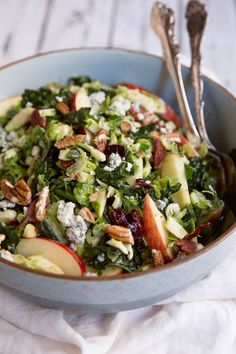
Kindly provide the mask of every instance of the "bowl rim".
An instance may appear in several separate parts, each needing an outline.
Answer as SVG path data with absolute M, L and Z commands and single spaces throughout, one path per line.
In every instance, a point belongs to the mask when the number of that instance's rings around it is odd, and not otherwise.
M 187 263 L 196 258 L 198 258 L 209 251 L 232 235 L 236 229 L 236 220 L 226 231 L 204 248 L 195 253 L 191 254 L 184 258 L 175 260 L 159 268 L 151 268 L 142 272 L 134 272 L 113 276 L 93 276 L 89 277 L 84 275 L 78 276 L 70 276 L 54 274 L 28 268 L 0 257 L 0 263 L 8 265 L 12 268 L 15 268 L 21 271 L 48 278 L 61 280 L 94 282 L 123 280 L 127 280 L 138 277 L 145 276 L 155 273 L 161 273 L 173 268 L 177 268 L 183 264 Z M 36 58 L 54 54 L 58 54 L 73 51 L 101 51 L 120 52 L 139 55 L 156 59 L 163 59 L 161 55 L 149 53 L 148 52 L 128 49 L 115 47 L 74 47 L 48 51 L 25 57 L 0 66 L 0 71 L 16 65 L 26 61 L 29 61 Z M 227 95 L 231 97 L 236 102 L 236 95 L 231 92 L 216 80 L 215 80 L 204 73 L 203 78 L 211 82 Z M 189 66 L 185 64 L 181 64 L 182 67 L 189 69 Z

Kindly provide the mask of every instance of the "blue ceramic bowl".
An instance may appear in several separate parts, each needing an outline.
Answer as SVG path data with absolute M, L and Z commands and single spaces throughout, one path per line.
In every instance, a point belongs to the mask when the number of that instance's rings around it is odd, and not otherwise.
M 76 307 L 83 311 L 112 312 L 132 309 L 152 304 L 173 295 L 208 274 L 229 252 L 236 240 L 235 223 L 216 240 L 199 252 L 183 260 L 179 260 L 158 269 L 154 269 L 141 273 L 128 274 L 111 278 L 74 278 L 62 276 L 57 276 L 29 270 L 17 265 L 12 264 L 4 260 L 0 260 L 0 282 L 14 291 L 23 293 L 25 297 L 47 306 L 56 307 Z M 20 61 L 2 68 L 0 72 L 0 99 L 20 93 L 26 88 L 37 88 L 46 83 L 56 81 L 65 82 L 68 77 L 79 75 L 88 75 L 105 83 L 111 85 L 124 81 L 135 83 L 157 93 L 178 111 L 176 99 L 172 83 L 164 67 L 163 60 L 158 57 L 145 54 L 121 50 L 89 49 L 76 49 L 49 53 Z M 216 146 L 224 151 L 228 151 L 236 146 L 235 141 L 236 119 L 236 99 L 224 88 L 205 77 L 204 81 L 205 89 L 205 110 L 209 135 L 212 141 Z M 183 75 L 190 102 L 192 102 L 192 91 L 189 79 L 189 72 L 188 68 L 183 68 Z

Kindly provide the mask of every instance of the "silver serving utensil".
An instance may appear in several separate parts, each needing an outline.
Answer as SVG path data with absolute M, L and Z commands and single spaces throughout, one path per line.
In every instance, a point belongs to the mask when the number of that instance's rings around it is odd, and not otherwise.
M 200 137 L 196 128 L 194 122 L 189 106 L 187 99 L 182 77 L 181 68 L 179 57 L 179 46 L 176 41 L 174 35 L 174 14 L 172 10 L 165 5 L 158 1 L 153 4 L 151 15 L 151 24 L 154 31 L 160 39 L 163 49 L 163 55 L 167 69 L 171 77 L 174 84 L 176 94 L 181 114 L 184 121 L 184 126 L 186 133 L 188 139 L 192 145 L 196 147 L 200 144 Z
M 214 158 L 217 169 L 221 195 L 225 195 L 232 187 L 236 179 L 236 172 L 234 163 L 230 156 L 216 149 L 214 145 L 211 142 L 208 136 L 205 124 L 204 112 L 203 107 L 204 107 L 203 96 L 203 83 L 201 75 L 201 56 L 200 51 L 202 38 L 206 23 L 207 17 L 207 12 L 204 4 L 196 0 L 190 0 L 186 9 L 187 28 L 190 40 L 192 63 L 191 61 L 191 73 L 195 97 L 194 101 L 197 125 L 201 139 L 206 142 L 209 149 L 209 154 Z

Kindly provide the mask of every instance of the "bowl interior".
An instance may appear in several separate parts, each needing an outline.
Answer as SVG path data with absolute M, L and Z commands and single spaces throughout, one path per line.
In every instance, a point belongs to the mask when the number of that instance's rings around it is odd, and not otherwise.
M 44 55 L 34 57 L 16 63 L 3 68 L 0 72 L 0 99 L 22 92 L 26 88 L 36 88 L 50 82 L 58 81 L 64 84 L 70 76 L 88 75 L 105 83 L 111 85 L 126 81 L 138 84 L 147 88 L 155 92 L 162 97 L 178 112 L 178 107 L 172 83 L 161 58 L 154 56 L 133 52 L 112 49 L 108 50 L 104 49 L 75 49 L 48 53 Z M 204 87 L 205 115 L 207 119 L 207 127 L 211 140 L 219 148 L 225 151 L 229 151 L 235 147 L 235 135 L 236 121 L 235 117 L 236 107 L 236 100 L 231 94 L 214 82 L 204 77 Z M 187 94 L 189 98 L 191 108 L 193 113 L 193 93 L 189 77 L 189 69 L 184 67 L 183 73 Z

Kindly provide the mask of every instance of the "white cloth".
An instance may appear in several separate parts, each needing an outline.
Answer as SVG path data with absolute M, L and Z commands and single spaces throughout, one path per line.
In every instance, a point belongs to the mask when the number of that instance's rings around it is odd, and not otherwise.
M 93 354 L 201 354 L 236 354 L 236 246 L 222 263 L 208 276 L 175 296 L 156 305 L 136 310 L 114 314 L 82 314 L 78 311 L 46 309 L 37 305 L 25 301 L 23 296 L 14 296 L 0 286 L 0 353 L 7 354 L 39 354 L 43 353 L 52 354 L 72 353 Z

